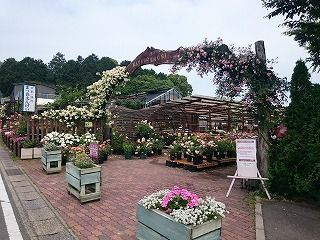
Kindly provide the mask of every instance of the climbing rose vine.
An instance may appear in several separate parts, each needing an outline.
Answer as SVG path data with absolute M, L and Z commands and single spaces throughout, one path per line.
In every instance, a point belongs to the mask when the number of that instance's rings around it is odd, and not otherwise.
M 110 98 L 114 93 L 116 87 L 125 84 L 128 80 L 127 78 L 128 74 L 126 71 L 125 67 L 116 67 L 111 70 L 105 71 L 100 74 L 101 79 L 91 85 L 87 87 L 87 94 L 91 104 L 87 107 L 77 107 L 69 105 L 66 109 L 56 110 L 51 110 L 45 111 L 39 115 L 34 115 L 33 118 L 36 119 L 46 119 L 57 120 L 64 123 L 69 127 L 75 126 L 76 122 L 80 120 L 90 121 L 94 119 L 105 118 L 107 125 L 111 125 L 113 117 L 110 111 L 106 107 L 108 102 Z
M 261 127 L 266 127 L 270 115 L 275 113 L 278 108 L 281 107 L 286 97 L 285 93 L 288 88 L 288 84 L 285 78 L 278 77 L 274 72 L 272 66 L 276 61 L 268 59 L 266 63 L 256 57 L 255 53 L 251 50 L 251 46 L 240 48 L 225 45 L 221 39 L 214 41 L 210 41 L 206 40 L 202 43 L 194 47 L 181 48 L 180 52 L 181 56 L 177 63 L 172 66 L 172 72 L 185 68 L 189 71 L 195 69 L 201 77 L 210 73 L 214 74 L 213 82 L 217 85 L 217 94 L 221 96 L 226 96 L 232 99 L 240 96 L 248 108 Z

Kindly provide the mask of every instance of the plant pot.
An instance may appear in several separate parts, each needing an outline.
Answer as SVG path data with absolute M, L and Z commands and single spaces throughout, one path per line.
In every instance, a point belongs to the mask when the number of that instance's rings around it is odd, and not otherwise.
M 32 159 L 33 157 L 33 148 L 21 148 L 21 157 L 22 161 L 24 159 Z
M 202 223 L 202 224 L 194 226 L 192 225 L 184 225 L 184 224 L 175 222 L 171 216 L 159 210 L 155 209 L 148 210 L 138 203 L 137 212 L 137 221 L 138 223 L 137 228 L 136 239 L 140 240 L 147 239 L 168 239 L 172 240 L 181 239 L 187 240 L 198 239 L 204 239 L 219 240 L 221 233 L 221 218 Z
M 228 158 L 232 158 L 236 157 L 236 152 L 234 151 L 227 151 L 227 156 Z
M 203 163 L 203 156 L 201 155 L 197 155 L 199 156 L 194 156 L 193 159 L 193 163 L 194 165 L 198 165 Z
M 142 153 L 140 153 L 140 159 L 146 159 L 147 155 L 148 154 Z
M 162 155 L 162 149 L 158 149 L 160 150 L 157 150 L 157 154 L 160 155 Z
M 76 166 L 71 162 L 66 163 L 66 179 L 68 184 L 67 189 L 68 193 L 73 195 L 79 199 L 81 203 L 99 199 L 101 198 L 101 192 L 100 188 L 101 182 L 101 166 L 96 165 L 91 168 L 81 169 Z
M 124 155 L 126 160 L 130 160 L 132 158 L 132 154 L 130 153 L 125 153 L 125 155 Z
M 42 155 L 41 159 L 43 168 L 47 173 L 51 173 L 60 172 L 61 170 L 62 161 L 62 157 L 61 150 L 49 151 L 42 149 L 41 151 Z
M 175 155 L 177 155 L 177 160 L 181 160 L 182 158 L 182 152 L 179 152 Z
M 218 152 L 217 157 L 217 159 L 221 159 L 226 157 L 226 155 L 227 154 Z
M 175 160 L 176 157 L 175 154 L 170 154 L 170 160 Z
M 213 160 L 213 155 L 211 154 L 207 154 L 206 157 L 207 162 L 212 162 Z
M 193 157 L 191 156 L 193 155 L 188 155 L 187 153 L 187 160 L 188 162 L 192 162 Z
M 36 147 L 38 148 L 33 148 L 33 158 L 36 159 L 41 158 L 42 154 L 41 152 L 41 148 Z
M 213 154 L 214 157 L 217 157 L 218 156 L 218 152 L 216 151 L 214 151 Z

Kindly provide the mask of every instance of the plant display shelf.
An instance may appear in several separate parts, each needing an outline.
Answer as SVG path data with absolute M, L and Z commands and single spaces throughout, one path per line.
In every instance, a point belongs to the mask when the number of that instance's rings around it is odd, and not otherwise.
M 220 159 L 215 159 L 213 160 L 219 163 L 219 165 L 224 165 L 231 164 L 236 162 L 236 158 L 224 158 Z
M 182 167 L 187 170 L 192 171 L 199 171 L 217 166 L 218 166 L 218 163 L 214 161 L 210 162 L 208 162 L 205 160 L 203 160 L 203 163 L 198 165 L 194 165 L 192 161 L 190 162 L 185 159 L 181 159 L 183 160 L 166 160 L 166 166 L 175 167 Z
M 59 172 L 62 170 L 61 165 L 62 161 L 61 150 L 49 151 L 42 149 L 41 151 L 42 155 L 41 158 L 43 169 L 48 173 L 46 174 Z

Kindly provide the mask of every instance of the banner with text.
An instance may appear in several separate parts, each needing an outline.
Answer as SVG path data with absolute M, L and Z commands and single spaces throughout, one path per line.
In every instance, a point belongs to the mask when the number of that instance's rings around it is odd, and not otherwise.
M 257 176 L 257 163 L 256 152 L 257 154 L 256 145 L 256 139 L 237 139 L 236 141 L 237 161 L 237 166 L 238 176 L 251 178 L 250 177 L 256 178 Z
M 31 85 L 24 85 L 23 88 L 23 98 L 22 111 L 25 112 L 35 112 L 36 106 L 36 87 Z

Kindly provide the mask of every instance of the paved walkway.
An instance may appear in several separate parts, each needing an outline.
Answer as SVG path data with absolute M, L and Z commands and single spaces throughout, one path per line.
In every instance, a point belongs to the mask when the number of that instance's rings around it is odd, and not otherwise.
M 0 145 L 0 168 L 1 172 L 10 192 L 10 195 L 18 212 L 20 223 L 20 231 L 27 233 L 22 235 L 24 239 L 34 239 L 47 240 L 64 239 L 76 239 L 67 226 L 52 207 L 50 203 L 46 201 L 42 195 L 29 179 L 16 165 L 16 162 L 12 161 L 6 150 Z M 19 239 L 14 237 L 11 239 Z
M 266 238 L 268 240 L 299 240 L 303 239 L 310 240 L 316 240 L 320 239 L 320 208 L 313 206 L 294 202 L 280 201 L 262 201 L 262 207 L 265 230 Z
M 127 239 L 135 239 L 136 221 L 136 206 L 138 201 L 144 196 L 161 189 L 170 188 L 175 185 L 183 186 L 203 197 L 207 195 L 214 196 L 218 200 L 226 203 L 230 213 L 223 221 L 222 235 L 222 239 L 227 240 L 255 240 L 254 207 L 250 207 L 248 203 L 248 196 L 246 190 L 240 189 L 239 181 L 234 187 L 229 198 L 224 198 L 230 182 L 225 175 L 233 175 L 235 171 L 235 167 L 226 167 L 213 170 L 210 172 L 191 172 L 181 169 L 165 167 L 165 156 L 161 157 L 144 160 L 125 160 L 120 156 L 111 156 L 102 166 L 102 197 L 100 201 L 92 202 L 81 205 L 77 199 L 67 193 L 64 168 L 61 173 L 48 175 L 42 170 L 40 160 L 31 160 L 17 161 L 19 165 L 32 180 L 42 193 L 59 213 L 75 234 L 81 239 L 110 239 L 114 240 Z

